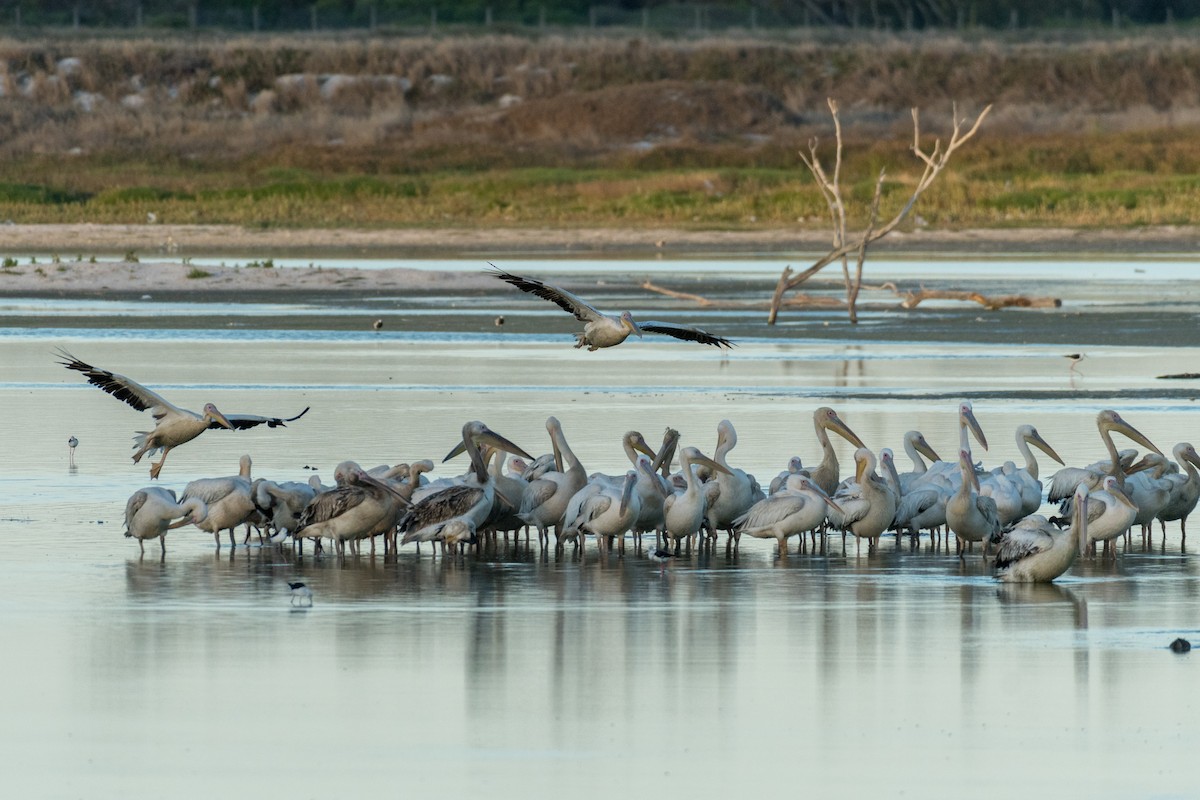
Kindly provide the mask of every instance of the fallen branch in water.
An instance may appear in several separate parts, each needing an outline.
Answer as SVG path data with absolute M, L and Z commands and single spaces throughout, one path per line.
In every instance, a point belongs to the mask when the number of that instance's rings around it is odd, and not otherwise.
M 924 300 L 942 299 L 968 301 L 977 303 L 990 310 L 996 310 L 1004 308 L 1060 308 L 1063 302 L 1058 298 L 1017 295 L 987 296 L 975 291 L 947 290 L 903 290 L 893 287 L 894 292 L 902 298 L 901 307 L 907 309 L 914 309 Z
M 1172 380 L 1181 380 L 1200 379 L 1200 373 L 1180 373 L 1176 374 L 1169 374 L 1157 376 L 1157 379 Z
M 766 301 L 739 301 L 735 300 L 721 301 L 713 300 L 704 296 L 661 287 L 646 279 L 641 285 L 642 289 L 677 299 L 693 302 L 702 307 L 719 308 L 760 308 L 768 306 Z M 785 300 L 782 305 L 788 307 L 845 308 L 846 302 L 834 297 L 822 297 L 803 294 L 797 294 Z

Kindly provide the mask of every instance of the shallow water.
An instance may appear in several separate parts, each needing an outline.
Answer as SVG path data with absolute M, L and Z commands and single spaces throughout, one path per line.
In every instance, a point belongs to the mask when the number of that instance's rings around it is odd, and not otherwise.
M 165 558 L 120 536 L 125 499 L 149 480 L 128 458 L 129 436 L 150 422 L 53 363 L 56 346 L 145 383 L 186 408 L 213 402 L 229 413 L 310 414 L 283 430 L 209 433 L 169 455 L 161 483 L 178 490 L 192 478 L 233 473 L 240 454 L 251 453 L 257 476 L 304 481 L 315 465 L 326 482 L 345 457 L 369 466 L 445 455 L 465 420 L 479 418 L 535 454 L 549 449 L 543 423 L 553 413 L 588 470 L 624 470 L 618 438 L 635 427 L 653 442 L 668 424 L 710 453 L 718 420 L 731 418 L 740 436 L 730 460 L 768 480 L 794 455 L 817 459 L 811 411 L 828 403 L 872 446 L 899 448 L 902 432 L 919 427 L 939 451 L 954 452 L 956 399 L 971 395 L 992 449 L 979 455 L 990 466 L 1016 457 L 1013 428 L 1032 421 L 1069 464 L 1101 457 L 1094 412 L 1114 407 L 1164 449 L 1194 435 L 1195 404 L 1189 392 L 1154 376 L 1195 368 L 1196 348 L 1097 345 L 1073 375 L 1057 346 L 853 340 L 748 339 L 730 353 L 648 339 L 607 353 L 575 352 L 563 336 L 462 332 L 453 317 L 437 331 L 371 333 L 303 330 L 132 330 L 115 316 L 109 328 L 8 327 L 0 320 L 0 397 L 6 466 L 0 473 L 0 533 L 9 545 L 0 568 L 0 638 L 7 652 L 0 746 L 12 766 L 0 780 L 30 796 L 344 795 L 346 786 L 376 785 L 453 796 L 482 790 L 502 797 L 660 791 L 706 797 L 795 788 L 825 795 L 1011 796 L 1015 786 L 1101 797 L 1193 795 L 1185 765 L 1200 742 L 1193 697 L 1194 659 L 1165 649 L 1175 636 L 1200 637 L 1198 563 L 1172 524 L 1150 549 L 1137 544 L 1112 564 L 1081 562 L 1052 587 L 999 587 L 977 562 L 885 540 L 879 553 L 775 556 L 773 543 L 744 539 L 740 554 L 684 557 L 664 573 L 638 553 L 542 555 L 521 545 L 481 558 L 437 560 L 404 549 L 399 558 L 315 558 L 267 548 L 215 549 L 211 537 L 192 528 L 170 533 Z M 284 582 L 300 577 L 315 588 L 313 608 L 293 609 Z M 81 441 L 72 471 L 64 441 L 74 433 Z

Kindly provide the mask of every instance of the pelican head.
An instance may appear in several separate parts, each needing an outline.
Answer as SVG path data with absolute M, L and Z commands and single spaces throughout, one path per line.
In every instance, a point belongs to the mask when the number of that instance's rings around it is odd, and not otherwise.
M 1097 417 L 1097 425 L 1102 433 L 1118 433 L 1162 456 L 1161 451 L 1145 436 L 1124 420 L 1119 413 L 1114 410 L 1102 410 Z
M 1137 510 L 1136 506 L 1129 498 L 1122 488 L 1119 480 L 1115 476 L 1109 475 L 1104 478 L 1102 485 L 1102 489 L 1110 494 L 1119 502 L 1132 509 Z
M 486 444 L 532 461 L 535 458 L 510 441 L 491 430 L 483 423 L 479 421 L 472 421 L 465 424 L 462 431 L 462 441 L 451 450 L 443 460 L 444 462 L 468 450 L 468 440 L 472 445 L 470 449 L 477 452 L 479 444 Z
M 438 534 L 438 538 L 442 539 L 446 545 L 453 545 L 463 542 L 470 544 L 476 543 L 476 529 L 473 521 L 460 517 L 456 517 L 443 524 Z
M 814 493 L 824 500 L 827 505 L 840 513 L 845 514 L 844 509 L 831 497 L 809 477 L 805 475 L 800 475 L 795 480 L 796 491 L 802 491 L 807 490 Z
M 1195 466 L 1200 467 L 1200 455 L 1191 443 L 1182 442 L 1176 445 L 1177 458 L 1188 462 Z
M 960 466 L 964 482 L 969 480 L 976 493 L 980 488 L 977 474 L 976 474 L 971 452 L 965 449 L 961 449 L 959 457 Z
M 721 464 L 703 455 L 697 448 L 689 446 L 682 449 L 681 454 L 681 460 L 684 464 L 685 470 L 689 465 L 693 465 L 706 467 L 712 470 L 726 474 L 732 474 L 730 470 Z
M 1041 436 L 1034 426 L 1030 425 L 1023 425 L 1019 430 L 1024 441 L 1036 447 L 1060 464 L 1066 464 L 1048 443 Z
M 868 449 L 864 447 L 860 447 L 855 451 L 854 458 L 856 466 L 856 481 L 861 485 L 865 482 L 868 476 L 874 473 L 876 465 L 876 459 L 873 453 Z
M 233 429 L 233 425 L 222 412 L 217 409 L 215 405 L 211 403 L 207 403 L 203 408 L 203 418 L 210 423 L 215 422 L 228 429 Z
M 649 446 L 640 432 L 636 431 L 630 431 L 625 434 L 625 440 L 634 450 L 647 456 L 651 459 L 655 458 L 656 454 Z
M 827 407 L 820 407 L 814 413 L 814 420 L 817 426 L 826 430 L 834 432 L 851 443 L 857 448 L 865 448 L 864 443 L 841 419 L 834 409 Z
M 652 464 L 653 470 L 656 472 L 663 470 L 664 477 L 669 472 L 671 463 L 673 461 L 680 437 L 680 433 L 675 429 L 668 427 L 664 433 L 663 442 L 658 454 L 655 458 Z
M 390 485 L 371 476 L 359 466 L 350 461 L 350 466 L 346 469 L 345 476 L 347 485 L 368 486 L 387 493 L 400 500 L 406 506 L 410 504 L 408 500 Z
M 972 404 L 968 401 L 963 401 L 959 407 L 959 418 L 960 426 L 965 426 L 972 434 L 980 445 L 986 450 L 988 449 L 987 440 L 973 412 Z
M 643 332 L 634 320 L 630 311 L 623 311 L 620 317 L 620 321 L 621 325 L 632 333 L 636 334 L 640 339 L 643 335 Z
M 917 431 L 910 431 L 907 435 L 913 446 L 919 453 L 934 462 L 940 461 L 940 457 L 929 444 L 921 432 Z
M 166 527 L 169 531 L 175 529 L 191 524 L 198 525 L 206 519 L 208 513 L 208 509 L 204 501 L 198 498 L 191 498 L 185 502 L 182 506 L 185 512 L 182 518 Z
M 623 517 L 626 513 L 631 498 L 638 478 L 638 473 L 634 470 L 628 470 L 623 483 L 619 511 L 619 515 Z

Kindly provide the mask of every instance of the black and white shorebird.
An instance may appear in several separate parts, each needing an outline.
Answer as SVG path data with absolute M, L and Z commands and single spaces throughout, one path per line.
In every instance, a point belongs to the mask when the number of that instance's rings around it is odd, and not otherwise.
M 61 350 L 57 353 L 62 359 L 59 363 L 66 368 L 83 373 L 90 384 L 99 388 L 139 411 L 150 410 L 157 424 L 152 432 L 136 432 L 133 462 L 138 464 L 144 455 L 162 451 L 162 459 L 151 465 L 150 474 L 152 479 L 157 479 L 169 450 L 194 439 L 206 430 L 222 428 L 233 430 L 243 430 L 264 424 L 271 428 L 280 427 L 303 416 L 309 408 L 290 418 L 270 417 L 251 415 L 225 415 L 211 403 L 205 405 L 201 413 L 179 408 L 151 390 L 124 376 L 101 369 L 81 361 L 65 351 Z
M 658 321 L 635 321 L 629 310 L 617 315 L 603 313 L 570 292 L 535 279 L 518 276 L 507 272 L 489 263 L 493 270 L 491 274 L 523 291 L 554 303 L 584 324 L 583 332 L 576 333 L 576 348 L 587 347 L 589 351 L 615 346 L 624 342 L 632 333 L 640 337 L 646 332 L 661 334 L 688 341 L 725 348 L 732 348 L 735 344 L 728 339 L 714 335 L 692 326 Z
M 669 550 L 656 546 L 647 550 L 647 557 L 653 562 L 659 564 L 660 572 L 664 571 L 670 563 L 674 556 Z
M 373 330 L 377 332 L 381 330 L 384 326 L 384 322 L 381 318 L 375 320 L 372 325 Z
M 1077 369 L 1078 364 L 1085 358 L 1085 354 L 1081 353 L 1071 353 L 1063 356 L 1070 361 L 1069 372 L 1074 374 L 1078 374 Z
M 74 459 L 74 452 L 80 441 L 73 435 L 68 438 L 69 458 L 69 466 L 72 468 L 77 467 Z
M 310 606 L 313 604 L 313 592 L 304 582 L 293 582 L 289 581 L 288 584 L 291 596 L 291 604 L 294 605 L 300 604 Z

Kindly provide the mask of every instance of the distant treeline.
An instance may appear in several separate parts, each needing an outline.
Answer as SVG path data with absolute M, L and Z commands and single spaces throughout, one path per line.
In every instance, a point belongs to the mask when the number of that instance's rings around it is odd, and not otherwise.
M 1070 30 L 1170 24 L 1200 19 L 1200 0 L 714 0 L 687 4 L 668 0 L 373 0 L 0 0 L 0 29 L 48 27 L 87 28 L 212 28 L 236 30 L 311 30 L 464 27 L 515 29 L 544 27 L 639 28 L 664 33 L 795 28 L 799 27 L 889 30 L 1036 29 Z

